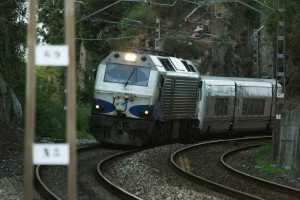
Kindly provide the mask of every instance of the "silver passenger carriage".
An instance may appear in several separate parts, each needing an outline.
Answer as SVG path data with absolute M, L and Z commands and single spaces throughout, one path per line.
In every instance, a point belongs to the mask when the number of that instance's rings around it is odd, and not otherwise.
M 274 116 L 275 106 L 275 80 L 271 79 L 238 78 L 205 76 L 201 76 L 201 83 L 202 85 L 198 105 L 198 110 L 199 128 L 202 133 L 214 133 L 256 131 L 270 131 L 272 121 Z M 278 91 L 282 88 L 278 84 Z

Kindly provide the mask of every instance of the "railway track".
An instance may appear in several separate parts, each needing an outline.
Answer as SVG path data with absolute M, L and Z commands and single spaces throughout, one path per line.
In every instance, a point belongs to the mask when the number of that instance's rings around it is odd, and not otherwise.
M 97 164 L 97 175 L 98 179 L 100 182 L 104 182 L 106 187 L 119 197 L 121 198 L 119 199 L 138 200 L 142 200 L 139 197 L 125 190 L 121 187 L 116 184 L 109 179 L 109 177 L 106 177 L 105 172 L 105 165 L 107 165 L 120 157 L 123 157 L 130 154 L 137 152 L 139 150 L 134 150 L 132 151 L 125 152 L 118 154 L 114 155 L 101 161 Z
M 91 198 L 100 199 L 104 199 L 108 198 L 114 200 L 119 200 L 119 198 L 115 195 L 111 193 L 98 183 L 95 177 L 94 171 L 98 160 L 108 157 L 118 152 L 122 152 L 122 150 L 114 150 L 105 148 L 101 145 L 97 145 L 87 146 L 78 149 L 78 164 L 77 169 L 78 175 L 78 199 L 87 199 Z M 45 165 L 41 166 L 36 166 L 35 175 L 35 187 L 36 189 L 44 199 L 52 199 L 56 200 L 61 199 L 67 199 L 67 166 L 52 166 Z
M 225 168 L 236 176 L 239 176 L 250 181 L 263 186 L 272 190 L 280 192 L 280 193 L 288 195 L 288 196 L 300 198 L 300 190 L 283 185 L 273 182 L 269 181 L 247 174 L 232 167 L 227 163 L 227 160 L 234 155 L 250 149 L 257 148 L 263 145 L 252 145 L 250 146 L 244 147 L 229 151 L 223 154 L 220 158 L 220 162 L 224 168 Z
M 233 170 L 225 169 L 221 164 L 229 165 L 231 158 L 241 147 L 254 148 L 253 145 L 259 144 L 270 143 L 270 137 L 254 137 L 251 139 L 234 139 L 200 143 L 196 145 L 175 144 L 157 147 L 140 151 L 112 150 L 99 146 L 78 150 L 78 199 L 156 199 L 160 198 L 167 199 L 262 199 L 297 199 L 298 193 L 284 194 L 277 190 L 271 189 L 264 184 L 258 184 L 235 175 Z M 47 195 L 42 195 L 46 199 L 67 199 L 66 194 L 66 187 L 67 173 L 66 166 L 42 166 L 40 174 L 43 184 L 49 188 L 44 190 Z M 171 157 L 172 162 L 179 168 L 175 170 L 170 169 L 169 161 Z M 177 170 L 181 173 L 188 174 L 189 178 L 178 175 Z M 185 163 L 190 163 L 187 165 L 182 165 L 182 158 L 185 158 Z M 224 161 L 219 161 L 221 157 Z
M 174 169 L 183 176 L 192 181 L 210 188 L 221 193 L 227 194 L 233 198 L 242 199 L 299 199 L 299 191 L 277 184 L 269 182 L 238 172 L 226 164 L 226 159 L 230 157 L 231 155 L 240 151 L 244 148 L 253 148 L 261 145 L 272 137 L 254 137 L 252 138 L 234 139 L 200 143 L 198 144 L 189 146 L 179 150 L 172 154 L 171 159 L 171 163 Z M 201 164 L 210 165 L 210 170 L 214 170 L 210 174 L 215 174 L 216 177 L 212 176 L 208 177 L 201 171 Z M 210 152 L 218 150 L 220 156 L 209 159 L 209 156 L 201 156 L 201 154 L 209 154 Z M 225 169 L 221 168 L 220 163 L 227 167 Z M 184 165 L 181 158 L 185 158 Z M 224 155 L 224 150 L 227 152 Z M 209 168 L 207 165 L 205 169 Z M 221 177 L 215 178 L 218 176 L 223 176 Z
M 101 182 L 106 184 L 109 189 L 121 199 L 198 199 L 228 199 L 228 195 L 217 194 L 193 183 L 192 184 L 183 179 L 171 170 L 168 161 L 172 152 L 180 147 L 185 146 L 182 144 L 173 144 L 144 150 L 142 151 L 132 151 L 116 155 L 101 161 L 97 164 L 97 168 L 99 179 Z

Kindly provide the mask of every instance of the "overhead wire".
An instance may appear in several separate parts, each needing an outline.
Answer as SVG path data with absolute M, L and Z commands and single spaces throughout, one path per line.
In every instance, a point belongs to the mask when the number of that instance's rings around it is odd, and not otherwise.
M 18 25 L 14 22 L 8 20 L 2 17 L 0 17 L 0 19 L 9 23 L 15 26 L 20 27 L 19 25 Z
M 12 1 L 14 0 L 9 0 L 5 2 L 1 4 L 0 3 L 0 7 L 6 4 L 7 3 L 11 2 Z
M 111 40 L 119 40 L 126 39 L 137 38 L 147 36 L 152 35 L 154 34 L 144 34 L 142 35 L 130 36 L 122 37 L 102 38 L 88 39 L 90 38 L 75 38 L 76 40 L 91 41 L 96 41 Z
M 9 23 L 15 26 L 20 27 L 18 24 L 12 21 L 6 19 L 0 16 L 0 19 Z M 15 1 L 13 0 L 9 0 L 5 2 L 1 4 L 0 3 L 0 7 L 5 5 L 6 4 Z M 18 6 L 19 6 L 17 2 L 15 2 Z
M 92 41 L 103 40 L 110 40 L 127 39 L 132 38 L 143 37 L 149 35 L 153 35 L 156 33 L 149 33 L 151 34 L 146 34 L 134 36 L 121 37 L 103 38 L 97 38 L 93 39 L 85 38 L 75 38 L 78 40 L 88 40 Z M 115 16 L 109 14 L 105 12 L 102 12 L 100 12 L 122 1 L 118 1 L 116 1 L 112 4 L 94 12 L 93 13 L 78 20 L 76 23 L 80 22 L 94 15 L 99 13 L 115 18 L 119 20 L 121 20 L 121 19 Z M 136 25 L 128 23 L 120 22 L 121 21 L 116 22 L 108 20 L 103 19 L 102 18 L 100 22 L 115 24 L 127 24 L 131 26 L 141 27 L 142 28 L 155 29 L 158 27 L 154 27 L 143 25 Z M 160 29 L 169 32 L 169 35 L 174 35 L 182 33 L 186 33 L 184 32 L 172 29 L 168 29 L 164 28 L 166 29 Z M 178 5 L 174 5 L 177 3 L 177 0 L 176 0 L 171 4 L 167 6 L 171 6 L 178 7 Z M 185 0 L 187 1 L 185 2 L 191 3 L 195 3 L 199 5 L 199 2 L 193 2 Z M 158 3 L 150 3 L 157 6 L 161 5 Z M 202 3 L 203 4 L 209 2 L 206 0 L 200 3 Z M 188 9 L 184 9 L 187 11 L 188 13 Z M 197 10 L 193 10 L 193 14 L 195 11 Z M 96 21 L 98 20 L 94 20 L 92 21 Z M 51 6 L 49 5 L 48 5 L 49 7 Z M 169 36 L 168 36 L 166 37 L 171 37 Z

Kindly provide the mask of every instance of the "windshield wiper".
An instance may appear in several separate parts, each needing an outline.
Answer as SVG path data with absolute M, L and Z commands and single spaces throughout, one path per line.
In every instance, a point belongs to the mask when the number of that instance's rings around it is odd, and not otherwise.
M 124 85 L 124 89 L 126 87 L 129 82 L 129 81 L 137 67 L 134 67 L 134 68 L 131 73 L 129 77 Z

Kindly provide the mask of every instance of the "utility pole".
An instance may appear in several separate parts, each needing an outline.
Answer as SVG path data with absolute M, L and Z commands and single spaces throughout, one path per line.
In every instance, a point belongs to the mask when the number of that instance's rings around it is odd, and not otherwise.
M 254 30 L 253 37 L 253 71 L 256 71 L 256 78 L 259 78 L 261 75 L 261 67 L 259 61 L 259 32 L 263 27 L 263 26 L 258 29 L 259 30 Z
M 277 45 L 276 58 L 275 77 L 276 81 L 275 92 L 276 96 L 275 103 L 275 115 L 272 141 L 273 149 L 273 160 L 277 160 L 278 154 L 279 156 L 280 137 L 281 133 L 280 134 L 281 126 L 281 116 L 282 110 L 284 103 L 285 90 L 286 84 L 286 74 L 285 51 L 285 0 L 278 0 L 277 19 Z M 280 92 L 278 88 L 278 84 L 279 82 L 282 86 L 281 90 Z
M 158 26 L 157 30 L 156 28 L 157 38 L 155 40 L 155 50 L 160 50 L 160 48 L 161 48 L 159 44 L 160 38 L 160 19 L 158 18 L 157 17 L 156 22 Z
M 36 37 L 37 39 L 36 28 L 37 5 L 38 0 L 29 0 L 29 21 L 27 29 L 27 38 L 28 54 L 26 74 L 26 94 L 25 117 L 24 162 L 24 200 L 33 200 L 33 175 L 34 165 L 68 165 L 68 199 L 73 200 L 77 200 L 77 175 L 76 170 L 77 166 L 76 155 L 76 102 L 75 59 L 75 40 L 74 11 L 74 1 L 68 0 L 64 0 L 65 19 L 66 27 L 65 33 L 66 45 L 36 45 Z M 66 124 L 67 134 L 67 143 L 61 144 L 35 144 L 36 105 L 36 66 L 58 66 L 67 67 L 67 96 L 66 94 L 67 110 Z

